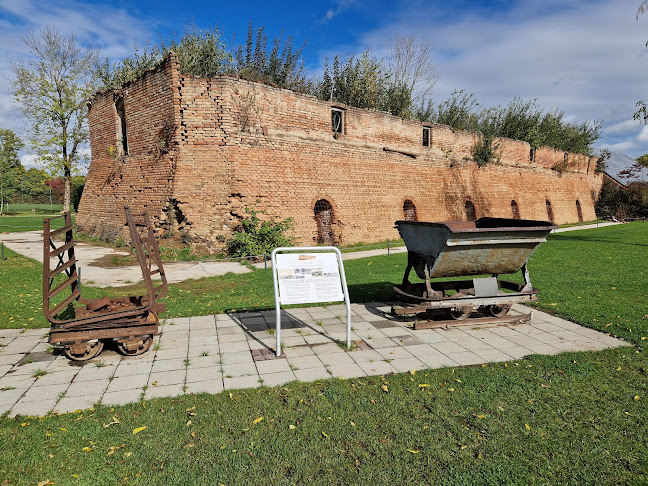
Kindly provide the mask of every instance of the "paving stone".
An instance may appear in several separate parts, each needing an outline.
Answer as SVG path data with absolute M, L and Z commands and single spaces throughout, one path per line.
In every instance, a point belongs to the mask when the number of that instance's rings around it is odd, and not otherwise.
M 414 356 L 405 348 L 398 346 L 393 346 L 388 348 L 382 348 L 375 350 L 385 359 L 395 359 L 410 358 Z
M 291 371 L 290 365 L 286 359 L 275 359 L 277 360 L 272 360 L 256 361 L 256 367 L 259 374 L 266 374 L 283 372 L 287 372 Z
M 210 345 L 204 345 L 200 346 L 190 347 L 188 353 L 188 357 L 193 360 L 193 359 L 201 357 L 218 357 L 220 352 L 220 348 L 218 344 L 212 344 Z
M 370 361 L 382 361 L 383 357 L 376 351 L 372 349 L 365 349 L 363 350 L 358 350 L 348 353 L 348 355 L 354 362 L 359 363 Z
M 186 381 L 188 383 L 203 381 L 218 381 L 222 382 L 222 373 L 219 365 L 218 367 L 201 368 L 189 367 L 187 368 Z
M 222 365 L 226 365 L 244 363 L 252 363 L 253 361 L 250 351 L 242 351 L 240 352 L 221 352 L 220 356 Z
M 320 359 L 317 356 L 313 355 L 311 356 L 291 357 L 287 357 L 287 361 L 293 371 L 304 369 L 320 368 L 324 368 L 324 365 Z M 336 354 L 335 356 L 340 356 Z
M 264 386 L 278 386 L 283 385 L 289 382 L 296 380 L 296 377 L 292 371 L 283 371 L 274 373 L 260 374 L 259 377 L 262 381 L 261 384 Z
M 37 401 L 25 401 L 21 400 L 12 407 L 9 413 L 9 417 L 15 417 L 16 415 L 27 416 L 43 416 L 48 414 L 53 409 L 57 402 L 57 399 L 50 399 L 46 399 Z
M 116 368 L 113 376 L 117 378 L 136 375 L 146 374 L 150 373 L 153 365 L 153 361 L 141 362 L 136 362 L 132 363 L 127 361 L 122 361 Z M 159 361 L 156 363 L 164 363 L 175 360 L 165 360 L 163 361 Z
M 118 378 L 113 379 L 110 383 L 107 389 L 106 393 L 118 392 L 123 391 L 135 389 L 140 389 L 144 387 L 148 382 L 149 374 L 145 374 L 141 375 L 136 375 Z
M 388 337 L 382 337 L 378 338 L 366 338 L 364 339 L 372 348 L 376 350 L 388 348 L 393 348 L 395 345 L 394 341 Z
M 333 353 L 331 354 L 319 354 L 318 357 L 321 362 L 326 366 L 337 365 L 349 365 L 355 363 L 353 359 L 349 355 L 349 353 Z
M 320 345 L 313 346 L 312 348 L 315 354 L 319 356 L 319 355 L 330 354 L 341 353 L 345 353 L 345 350 L 341 348 L 341 347 L 334 343 L 328 342 L 328 343 Z
M 436 369 L 446 367 L 458 366 L 459 364 L 447 356 L 437 351 L 436 353 L 416 357 L 425 364 L 428 368 L 432 369 Z
M 26 356 L 26 353 L 20 353 L 18 354 L 0 354 L 0 365 L 4 366 L 5 365 L 15 366 L 22 359 Z
M 224 353 L 249 352 L 250 347 L 247 342 L 247 339 L 244 338 L 243 340 L 222 342 L 220 344 L 220 351 Z
M 330 338 L 320 334 L 319 333 L 315 334 L 305 335 L 304 338 L 305 342 L 310 345 L 327 344 L 332 344 Z
M 152 372 L 149 377 L 148 384 L 149 387 L 155 387 L 154 383 L 159 387 L 170 385 L 174 385 L 179 384 L 183 385 L 185 383 L 187 372 L 185 368 L 181 370 L 168 371 L 156 372 Z
M 346 364 L 329 366 L 328 370 L 331 374 L 331 376 L 341 378 L 355 378 L 359 377 L 366 376 L 365 371 L 359 366 L 354 362 L 350 364 Z
M 242 376 L 251 375 L 257 375 L 257 368 L 254 362 L 250 361 L 245 363 L 227 364 L 223 364 L 223 375 L 225 378 Z
M 49 373 L 36 380 L 31 387 L 39 387 L 51 385 L 64 384 L 69 384 L 74 378 L 77 374 L 79 369 L 71 371 L 60 371 Z
M 69 383 L 63 383 L 61 384 L 55 384 L 38 387 L 33 386 L 27 390 L 21 401 L 27 402 L 32 401 L 46 401 L 52 399 L 58 400 L 59 396 L 66 391 L 69 386 Z
M 417 336 L 425 343 L 432 344 L 437 343 L 441 343 L 450 341 L 448 337 L 442 332 L 434 330 L 423 330 L 417 332 Z
M 188 349 L 174 348 L 172 349 L 161 349 L 157 351 L 155 357 L 155 361 L 161 360 L 172 359 L 182 359 L 186 358 L 188 354 Z
M 153 386 L 149 386 L 146 390 L 144 395 L 144 399 L 147 400 L 155 398 L 168 397 L 174 397 L 182 395 L 185 393 L 184 388 L 184 384 L 170 384 L 166 385 L 161 385 L 157 387 Z
M 223 381 L 225 390 L 239 389 L 259 387 L 261 385 L 259 382 L 259 376 L 255 374 L 256 375 L 250 376 L 240 376 L 229 378 L 225 377 Z
M 408 358 L 399 358 L 392 360 L 389 364 L 399 372 L 404 373 L 414 370 L 420 370 L 428 368 L 422 361 L 413 357 Z
M 155 361 L 150 369 L 150 373 L 157 373 L 161 372 L 170 371 L 184 370 L 186 367 L 186 358 L 182 359 L 175 358 L 177 359 L 166 359 L 168 360 Z
M 74 379 L 75 382 L 91 381 L 105 379 L 109 378 L 113 376 L 117 366 L 108 365 L 100 367 L 97 367 L 93 365 L 87 365 L 82 367 L 79 372 Z
M 217 334 L 222 343 L 224 339 L 230 340 L 237 336 L 245 336 L 246 334 L 242 327 L 238 326 L 218 327 L 217 330 Z M 226 336 L 230 336 L 227 339 Z
M 484 362 L 484 360 L 472 352 L 468 351 L 462 352 L 447 353 L 448 357 L 457 363 L 462 366 L 480 364 Z
M 60 400 L 55 406 L 53 410 L 58 413 L 71 413 L 79 410 L 83 410 L 93 408 L 95 404 L 100 400 L 101 394 L 90 395 L 90 394 L 85 396 L 65 397 Z
M 192 316 L 190 319 L 190 328 L 192 329 L 197 328 L 195 329 L 204 328 L 215 328 L 216 320 L 214 315 L 208 315 L 206 316 Z
M 185 393 L 205 393 L 216 394 L 224 390 L 222 378 L 218 380 L 202 381 L 187 383 Z
M 65 397 L 80 397 L 86 395 L 100 395 L 105 392 L 110 382 L 110 379 L 99 379 L 101 380 L 83 381 L 74 381 L 65 392 Z
M 101 398 L 101 403 L 108 406 L 115 405 L 126 405 L 124 404 L 139 402 L 143 391 L 143 387 L 119 391 L 107 391 Z
M 310 346 L 303 346 L 301 347 L 286 347 L 282 348 L 283 352 L 287 358 L 292 358 L 310 356 L 316 355 Z
M 525 347 L 521 346 L 511 346 L 513 347 L 503 348 L 499 350 L 510 356 L 514 359 L 520 359 L 530 354 L 534 354 L 530 350 Z
M 297 380 L 304 382 L 308 382 L 327 379 L 332 378 L 326 368 L 323 367 L 319 368 L 304 369 L 294 370 L 293 372 Z
M 10 390 L 0 391 L 0 406 L 10 405 L 5 411 L 8 410 L 16 403 L 21 399 L 27 390 L 27 388 L 15 388 Z
M 440 343 L 430 343 L 431 346 L 439 351 L 444 354 L 465 352 L 467 350 L 453 341 L 447 341 Z
M 491 363 L 496 362 L 510 361 L 513 358 L 499 349 L 483 349 L 481 350 L 475 350 L 474 353 L 484 360 Z
M 381 359 L 380 361 L 365 361 L 357 363 L 364 372 L 368 375 L 373 376 L 380 375 L 384 375 L 397 372 L 397 370 L 388 363 Z

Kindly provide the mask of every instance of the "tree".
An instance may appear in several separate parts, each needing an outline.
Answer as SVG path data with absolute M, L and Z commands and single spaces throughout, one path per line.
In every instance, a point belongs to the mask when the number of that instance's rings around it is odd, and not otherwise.
M 64 212 L 70 210 L 71 178 L 80 161 L 79 149 L 88 139 L 86 100 L 98 89 L 96 67 L 99 52 L 90 47 L 80 47 L 74 35 L 60 34 L 55 28 L 47 27 L 37 34 L 31 30 L 23 39 L 29 51 L 28 56 L 10 61 L 14 76 L 12 82 L 14 95 L 21 105 L 23 114 L 31 124 L 30 140 L 41 161 L 53 172 L 62 173 L 65 187 L 63 205 Z
M 406 36 L 395 35 L 391 40 L 388 47 L 387 60 L 386 64 L 390 75 L 392 96 L 388 97 L 392 103 L 399 101 L 397 93 L 401 93 L 401 104 L 406 100 L 402 93 L 408 93 L 410 105 L 423 105 L 429 100 L 439 76 L 432 55 L 432 48 L 429 40 L 423 37 L 417 39 L 414 35 Z M 409 110 L 409 106 L 400 106 L 403 113 Z
M 648 106 L 646 100 L 639 100 L 635 105 L 636 110 L 633 116 L 634 120 L 642 121 L 644 124 L 648 124 Z M 636 19 L 638 20 L 639 16 L 644 13 L 648 10 L 648 0 L 644 0 L 639 6 L 636 13 Z M 648 42 L 646 42 L 646 47 L 648 47 Z
M 2 213 L 5 205 L 9 200 L 9 197 L 18 189 L 22 166 L 18 154 L 19 150 L 24 146 L 20 139 L 13 131 L 5 129 L 0 129 L 0 214 Z

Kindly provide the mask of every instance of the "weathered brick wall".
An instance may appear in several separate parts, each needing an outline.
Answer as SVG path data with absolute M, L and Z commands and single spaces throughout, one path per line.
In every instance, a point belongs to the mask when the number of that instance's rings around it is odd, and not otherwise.
M 125 112 L 137 117 L 146 109 L 149 128 L 143 125 L 132 135 L 141 141 L 141 150 L 127 158 L 133 172 L 152 159 L 146 152 L 146 137 L 155 138 L 156 122 L 172 111 L 175 117 L 177 150 L 150 176 L 166 188 L 147 203 L 150 210 L 161 212 L 166 200 L 173 200 L 183 215 L 188 236 L 213 248 L 218 248 L 217 236 L 230 234 L 244 213 L 244 208 L 253 204 L 275 217 L 293 217 L 300 243 L 312 243 L 318 234 L 313 205 L 324 198 L 333 206 L 333 232 L 338 243 L 369 242 L 399 237 L 392 224 L 403 217 L 403 203 L 407 198 L 415 204 L 419 220 L 465 219 L 464 203 L 467 197 L 475 204 L 477 216 L 512 217 L 511 201 L 516 200 L 522 218 L 547 220 L 546 200 L 550 201 L 555 220 L 558 224 L 579 221 L 575 201 L 579 200 L 584 221 L 595 219 L 592 195 L 600 191 L 601 177 L 592 173 L 596 163 L 583 155 L 569 154 L 565 165 L 563 152 L 545 147 L 536 150 L 534 162 L 529 161 L 530 144 L 506 139 L 500 141 L 501 164 L 478 168 L 470 156 L 476 135 L 439 125 L 431 125 L 431 147 L 422 147 L 422 124 L 383 113 L 333 104 L 281 89 L 221 76 L 210 80 L 178 75 L 172 59 L 126 88 L 131 103 Z M 98 208 L 114 205 L 115 198 L 134 203 L 143 183 L 130 178 L 127 184 L 96 190 L 111 161 L 106 155 L 106 133 L 115 138 L 115 127 L 110 105 L 102 94 L 94 99 L 90 122 L 93 160 L 88 177 L 91 189 L 81 203 L 84 224 L 99 213 Z M 334 135 L 331 130 L 331 107 L 344 110 L 345 133 Z
M 149 71 L 140 78 L 126 85 L 120 90 L 100 92 L 90 100 L 89 117 L 91 152 L 91 161 L 84 190 L 76 219 L 80 230 L 108 239 L 126 234 L 123 207 L 128 204 L 135 210 L 145 210 L 160 219 L 172 196 L 174 167 L 178 148 L 178 121 L 177 78 L 177 63 L 172 59 Z M 120 122 L 114 101 L 123 95 L 127 135 L 128 155 L 120 155 L 118 135 Z

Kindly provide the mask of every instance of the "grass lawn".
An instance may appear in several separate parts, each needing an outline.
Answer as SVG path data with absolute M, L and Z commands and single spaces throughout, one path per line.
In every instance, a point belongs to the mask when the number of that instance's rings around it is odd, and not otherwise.
M 645 350 L 648 326 L 647 224 L 639 222 L 620 226 L 551 235 L 529 262 L 532 281 L 541 290 L 539 308 L 626 339 L 635 346 L 607 351 L 531 357 L 513 362 L 348 380 L 331 379 L 315 383 L 293 383 L 280 387 L 163 399 L 113 408 L 101 406 L 74 414 L 36 418 L 0 419 L 0 477 L 9 484 L 32 484 L 49 479 L 56 484 L 288 484 L 310 482 L 318 484 L 628 484 L 648 484 L 648 361 Z M 213 313 L 231 309 L 267 308 L 273 306 L 271 274 L 260 271 L 245 275 L 218 277 L 170 285 L 167 316 Z M 8 260 L 0 263 L 0 324 L 5 327 L 27 326 L 39 326 L 40 265 L 9 252 Z M 392 299 L 391 286 L 402 278 L 406 260 L 403 254 L 344 263 L 353 302 Z M 91 294 L 104 292 L 85 286 Z

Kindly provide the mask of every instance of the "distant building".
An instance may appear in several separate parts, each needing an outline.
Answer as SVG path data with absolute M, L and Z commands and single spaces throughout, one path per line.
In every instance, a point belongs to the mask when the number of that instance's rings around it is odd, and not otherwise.
M 639 182 L 648 182 L 648 169 L 644 167 L 637 167 L 637 161 L 626 154 L 612 153 L 606 163 L 606 169 L 604 173 L 605 180 L 610 183 L 621 187 L 625 187 L 632 183 Z M 633 170 L 634 166 L 637 170 Z
M 553 220 L 558 224 L 595 219 L 594 202 L 601 188 L 602 175 L 595 173 L 596 159 L 543 146 L 533 150 L 527 142 L 502 139 L 498 162 L 479 169 L 470 152 L 477 140 L 477 134 L 401 118 L 386 113 L 327 102 L 305 95 L 223 75 L 209 80 L 181 74 L 174 55 L 119 90 L 98 92 L 90 102 L 89 118 L 92 159 L 76 221 L 82 230 L 108 239 L 123 233 L 123 205 L 148 210 L 161 232 L 174 231 L 186 240 L 216 250 L 245 216 L 246 206 L 266 211 L 267 217 L 294 218 L 296 235 L 302 244 L 325 243 L 347 244 L 399 238 L 393 222 L 404 218 L 431 221 L 479 218 L 485 216 Z

